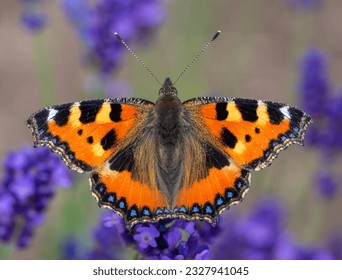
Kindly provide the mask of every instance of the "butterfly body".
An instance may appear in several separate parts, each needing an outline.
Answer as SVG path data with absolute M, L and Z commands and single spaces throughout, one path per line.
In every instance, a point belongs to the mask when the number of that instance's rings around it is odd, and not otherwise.
M 156 103 L 136 98 L 124 98 L 84 101 L 44 108 L 31 116 L 27 122 L 32 131 L 36 146 L 49 146 L 53 152 L 57 152 L 70 168 L 77 171 L 90 173 L 91 190 L 98 202 L 99 206 L 110 208 L 122 216 L 128 228 L 139 222 L 154 222 L 163 218 L 205 219 L 214 224 L 219 214 L 231 205 L 240 201 L 248 189 L 251 171 L 256 171 L 268 166 L 281 150 L 293 143 L 302 144 L 306 128 L 311 121 L 310 117 L 299 109 L 288 105 L 273 102 L 247 99 L 216 97 L 201 97 L 182 102 L 170 79 L 166 78 Z

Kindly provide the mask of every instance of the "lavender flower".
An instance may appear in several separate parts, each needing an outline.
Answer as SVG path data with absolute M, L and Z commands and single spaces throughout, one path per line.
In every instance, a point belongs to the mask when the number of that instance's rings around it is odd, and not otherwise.
M 323 248 L 316 246 L 305 246 L 301 245 L 303 246 L 298 246 L 297 253 L 297 258 L 295 259 L 308 260 L 329 260 L 334 258 L 332 254 Z
M 133 239 L 137 241 L 138 243 L 139 248 L 143 250 L 148 248 L 149 247 L 155 248 L 157 247 L 156 238 L 160 236 L 160 234 L 158 230 L 152 225 L 146 225 L 148 226 L 143 226 L 136 228 L 136 233 L 133 238 Z
M 300 66 L 299 89 L 301 101 L 303 108 L 308 113 L 315 119 L 322 116 L 325 112 L 326 106 L 331 89 L 327 68 L 328 68 L 328 60 L 322 51 L 316 48 L 311 48 L 306 51 L 300 62 Z
M 330 172 L 320 172 L 316 177 L 316 183 L 317 191 L 321 198 L 322 197 L 328 199 L 334 198 L 339 188 L 338 180 L 337 179 L 335 175 Z
M 289 3 L 293 9 L 300 11 L 310 11 L 317 10 L 320 8 L 321 8 L 323 0 L 288 0 Z
M 305 54 L 301 60 L 299 87 L 299 92 L 301 100 L 301 104 L 306 111 L 313 117 L 314 124 L 308 128 L 307 138 L 306 136 L 307 143 L 318 150 L 321 156 L 321 160 L 327 168 L 331 167 L 333 162 L 337 160 L 342 149 L 342 132 L 340 128 L 342 125 L 342 89 L 335 93 L 328 76 L 328 59 L 322 52 L 316 48 L 310 48 Z M 337 176 L 333 171 L 326 169 L 324 173 L 320 172 L 316 179 L 316 189 L 320 195 L 326 198 L 331 198 L 336 194 L 339 187 Z
M 71 183 L 70 173 L 67 168 L 60 160 L 58 156 L 51 153 L 48 148 L 41 148 L 35 149 L 25 147 L 16 152 L 9 152 L 4 161 L 4 173 L 0 187 L 0 240 L 4 242 L 15 242 L 17 247 L 25 247 L 29 245 L 36 228 L 44 222 L 44 212 L 55 192 L 56 186 L 70 187 Z
M 109 74 L 121 64 L 123 51 L 122 44 L 114 36 L 114 32 L 119 32 L 125 40 L 129 42 L 135 39 L 139 41 L 146 42 L 148 38 L 152 33 L 162 22 L 164 18 L 164 11 L 162 7 L 163 0 L 149 0 L 145 2 L 129 0 L 125 1 L 113 0 L 100 0 L 92 7 L 89 6 L 86 0 L 64 0 L 63 7 L 68 18 L 78 31 L 79 34 L 86 47 L 88 62 L 97 65 L 103 74 Z
M 342 124 L 342 90 L 333 93 L 332 85 L 329 80 L 327 68 L 328 65 L 326 56 L 319 50 L 315 48 L 311 48 L 306 52 L 301 61 L 299 91 L 301 100 L 301 104 L 306 111 L 314 118 L 314 124 L 308 128 L 307 142 L 312 145 L 324 148 L 326 153 L 331 154 L 328 150 L 342 148 L 342 133 L 339 128 Z
M 123 259 L 121 258 L 174 260 L 195 259 L 329 259 L 340 259 L 342 255 L 342 240 L 339 234 L 333 235 L 326 249 L 322 246 L 299 243 L 290 232 L 285 229 L 286 210 L 280 201 L 273 197 L 267 197 L 262 199 L 251 209 L 248 215 L 242 216 L 233 211 L 223 213 L 219 222 L 219 228 L 213 227 L 205 221 L 186 221 L 182 219 L 169 220 L 171 219 L 162 220 L 154 224 L 148 223 L 135 225 L 131 230 L 127 231 L 120 216 L 107 209 L 94 231 L 95 244 L 93 249 L 80 258 L 97 259 Z M 71 258 L 81 255 L 74 250 L 78 247 L 67 242 L 66 253 Z M 212 232 L 216 238 L 207 238 Z
M 342 260 L 342 230 L 340 229 L 339 229 L 332 233 L 329 239 L 328 246 L 329 250 L 333 255 L 335 259 Z
M 108 209 L 104 215 L 103 215 L 99 224 L 93 231 L 93 236 L 95 241 L 94 248 L 84 255 L 84 259 L 121 259 L 125 257 L 144 259 L 208 259 L 210 250 L 208 245 L 202 238 L 197 229 L 197 225 L 194 221 L 188 222 L 181 219 L 173 220 L 166 219 L 153 224 L 149 223 L 136 225 L 129 231 L 125 228 L 121 217 Z M 76 254 L 73 250 L 72 254 L 68 253 L 71 244 L 67 244 L 64 256 L 73 255 L 70 258 Z
M 21 0 L 23 7 L 23 9 L 21 15 L 21 21 L 24 26 L 30 31 L 34 33 L 40 31 L 46 26 L 47 20 L 46 14 L 43 11 L 42 5 L 45 0 Z
M 236 217 L 232 212 L 224 218 L 224 227 L 226 228 L 214 243 L 211 248 L 211 258 L 214 259 L 331 259 L 335 257 L 327 250 L 320 247 L 300 244 L 294 241 L 290 233 L 286 231 L 284 227 L 285 217 L 285 213 L 284 208 L 280 201 L 273 198 L 265 198 L 258 203 L 255 207 L 251 209 L 250 214 L 245 217 Z

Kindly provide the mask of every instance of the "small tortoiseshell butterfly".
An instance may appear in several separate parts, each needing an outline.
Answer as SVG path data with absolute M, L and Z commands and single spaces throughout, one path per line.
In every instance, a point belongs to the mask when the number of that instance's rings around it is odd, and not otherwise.
M 305 112 L 292 106 L 269 101 L 237 98 L 215 97 L 200 97 L 181 102 L 170 78 L 166 78 L 156 103 L 137 98 L 119 98 L 78 102 L 44 108 L 30 116 L 27 122 L 33 134 L 35 146 L 47 146 L 54 152 L 58 153 L 70 168 L 81 173 L 90 173 L 91 192 L 97 200 L 100 207 L 110 208 L 122 217 L 128 229 L 138 222 L 155 222 L 160 219 L 166 218 L 205 219 L 214 225 L 219 214 L 233 204 L 240 202 L 249 188 L 250 176 L 251 171 L 257 171 L 269 166 L 279 152 L 293 143 L 303 145 L 304 132 L 312 120 Z

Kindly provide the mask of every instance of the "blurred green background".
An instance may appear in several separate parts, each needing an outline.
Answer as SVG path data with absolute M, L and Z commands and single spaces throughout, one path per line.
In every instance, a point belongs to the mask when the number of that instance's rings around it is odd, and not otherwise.
M 342 2 L 338 0 L 322 1 L 322 6 L 316 10 L 296 10 L 285 0 L 268 1 L 264 0 L 215 0 L 211 1 L 199 0 L 165 0 L 166 20 L 146 46 L 130 46 L 152 70 L 161 81 L 168 75 L 174 80 L 193 57 L 218 29 L 222 31 L 221 36 L 191 68 L 177 84 L 177 89 L 182 100 L 199 96 L 214 95 L 263 99 L 298 105 L 298 60 L 309 46 L 316 46 L 323 50 L 330 59 L 329 71 L 332 83 L 338 86 L 342 80 L 342 17 Z M 81 46 L 74 28 L 70 24 L 61 10 L 59 1 L 49 1 L 43 5 L 48 17 L 48 26 L 40 34 L 31 34 L 20 25 L 19 16 L 22 8 L 19 1 L 2 0 L 0 14 L 0 97 L 0 159 L 4 158 L 8 150 L 20 148 L 24 144 L 31 145 L 33 141 L 29 129 L 24 125 L 28 116 L 43 106 L 83 100 L 91 98 L 85 92 L 86 81 L 91 73 L 82 63 Z M 281 154 L 269 168 L 252 174 L 251 189 L 242 203 L 233 207 L 243 212 L 259 197 L 267 193 L 275 193 L 285 202 L 288 209 L 288 227 L 299 241 L 321 243 L 332 229 L 342 227 L 341 215 L 341 195 L 328 202 L 319 199 L 313 188 L 314 173 L 325 163 L 321 162 L 317 152 L 312 148 L 293 145 Z M 90 228 L 95 224 L 101 212 L 89 191 L 88 176 L 75 174 L 77 184 L 69 189 L 59 189 L 46 214 L 46 221 L 37 231 L 30 247 L 22 250 L 0 244 L 0 258 L 21 259 L 57 259 L 61 242 L 68 236 L 73 236 L 87 246 L 91 246 Z M 113 77 L 130 82 L 134 96 L 156 101 L 159 86 L 127 51 L 123 64 Z M 340 160 L 334 163 L 337 174 L 342 171 Z

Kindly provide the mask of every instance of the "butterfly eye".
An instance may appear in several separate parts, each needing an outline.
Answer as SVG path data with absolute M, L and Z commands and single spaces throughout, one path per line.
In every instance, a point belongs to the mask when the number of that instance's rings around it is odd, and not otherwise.
M 161 95 L 165 94 L 165 92 L 164 88 L 161 88 L 159 91 L 158 95 L 160 96 Z
M 174 87 L 172 87 L 171 91 L 172 95 L 178 95 L 177 89 Z

